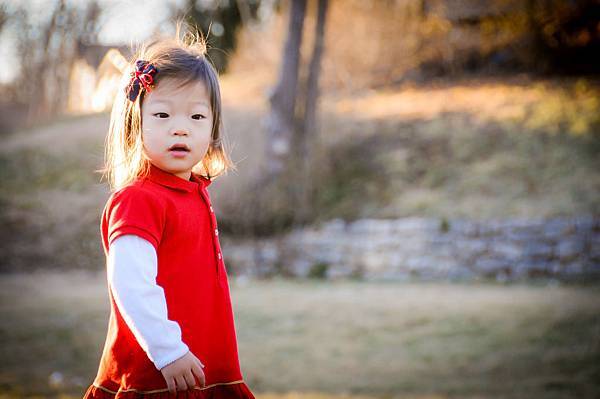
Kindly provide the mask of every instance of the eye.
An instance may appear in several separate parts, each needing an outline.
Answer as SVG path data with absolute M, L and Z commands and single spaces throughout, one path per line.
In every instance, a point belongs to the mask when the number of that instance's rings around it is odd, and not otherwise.
M 168 118 L 169 116 L 169 114 L 163 112 L 160 112 L 152 114 L 157 117 L 162 119 L 163 118 Z
M 192 114 L 192 119 L 198 120 L 207 118 L 203 115 L 201 114 L 194 114 L 193 116 Z

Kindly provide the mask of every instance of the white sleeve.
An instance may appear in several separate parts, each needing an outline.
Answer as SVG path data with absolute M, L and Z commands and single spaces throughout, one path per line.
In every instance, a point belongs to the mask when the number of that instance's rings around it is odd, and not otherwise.
M 148 241 L 136 235 L 124 235 L 117 238 L 110 244 L 107 262 L 107 270 L 108 282 L 119 311 L 139 343 L 158 370 L 186 354 L 189 348 L 182 340 L 180 327 L 177 322 L 168 319 L 167 306 L 163 288 L 156 283 L 157 269 L 157 256 L 154 246 Z

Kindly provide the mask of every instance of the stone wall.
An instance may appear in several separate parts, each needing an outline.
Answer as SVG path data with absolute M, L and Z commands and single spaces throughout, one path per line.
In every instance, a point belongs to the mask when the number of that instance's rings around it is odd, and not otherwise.
M 528 278 L 543 277 L 562 279 L 589 279 L 600 277 L 600 218 L 591 216 L 572 218 L 560 218 L 544 220 L 515 219 L 479 222 L 464 220 L 441 221 L 437 219 L 412 217 L 388 220 L 374 219 L 363 219 L 348 223 L 336 219 L 318 226 L 299 229 L 277 238 L 248 241 L 229 241 L 223 236 L 223 246 L 227 268 L 233 273 L 257 276 L 282 275 L 304 277 L 386 279 L 434 279 L 467 280 L 482 278 L 494 278 L 500 280 L 520 280 Z

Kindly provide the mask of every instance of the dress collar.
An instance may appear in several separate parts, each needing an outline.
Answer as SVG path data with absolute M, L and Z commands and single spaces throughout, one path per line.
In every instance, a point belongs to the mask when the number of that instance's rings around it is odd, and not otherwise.
M 198 186 L 202 187 L 206 187 L 211 184 L 211 180 L 192 172 L 190 180 L 185 180 L 175 175 L 161 169 L 152 164 L 151 163 L 147 178 L 150 180 L 167 187 L 188 192 L 192 192 L 198 189 Z

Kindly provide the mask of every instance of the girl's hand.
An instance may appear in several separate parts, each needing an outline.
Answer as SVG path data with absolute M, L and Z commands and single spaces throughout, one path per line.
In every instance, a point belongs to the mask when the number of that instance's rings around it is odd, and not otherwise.
M 204 366 L 198 358 L 189 350 L 185 355 L 164 367 L 160 370 L 167 383 L 169 392 L 174 393 L 178 390 L 183 391 L 190 389 L 197 385 L 194 377 L 197 377 L 201 387 L 205 387 L 205 376 L 202 369 Z

